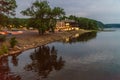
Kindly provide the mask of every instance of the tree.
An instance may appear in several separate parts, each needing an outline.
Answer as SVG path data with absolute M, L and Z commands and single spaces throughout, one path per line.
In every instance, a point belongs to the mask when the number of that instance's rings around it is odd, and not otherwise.
M 80 26 L 80 28 L 81 28 L 89 30 L 99 30 L 100 27 L 97 22 L 99 21 L 97 21 L 92 19 L 84 18 L 80 17 L 79 19 L 78 17 L 78 22 Z
M 53 30 L 53 26 L 55 26 L 56 19 L 60 16 L 62 15 L 60 14 L 65 13 L 62 11 L 64 10 L 58 7 L 56 7 L 53 9 L 52 10 L 47 1 L 40 1 L 36 0 L 32 5 L 30 8 L 28 8 L 20 13 L 24 14 L 22 15 L 26 15 L 31 17 L 30 20 L 30 25 L 35 28 L 39 31 L 39 34 L 44 34 L 44 32 L 50 28 L 52 28 Z M 32 25 L 31 23 L 32 21 Z
M 22 15 L 26 15 L 31 17 L 30 22 L 32 22 L 32 26 L 37 29 L 38 29 L 39 33 L 39 34 L 43 34 L 44 33 L 46 29 L 46 24 L 45 26 L 47 19 L 46 21 L 48 12 L 50 9 L 50 8 L 47 1 L 38 1 L 36 0 L 32 5 L 30 8 L 28 8 L 20 13 L 24 14 Z
M 60 18 L 65 15 L 65 13 L 63 9 L 59 7 L 54 7 L 56 8 L 51 9 L 49 16 L 49 20 L 51 20 L 49 22 L 50 28 L 52 31 L 53 33 L 54 31 L 55 26 L 58 18 L 59 20 Z
M 10 15 L 14 16 L 15 14 L 15 8 L 17 7 L 16 2 L 15 0 L 0 0 L 0 28 L 8 24 L 8 16 Z
M 71 20 L 75 20 L 75 22 L 77 22 L 80 28 L 90 30 L 102 30 L 104 26 L 104 24 L 102 22 L 91 19 L 82 17 L 77 17 L 73 15 L 71 15 L 67 18 Z
M 1 28 L 7 24 L 8 18 L 6 15 L 0 14 L 0 31 L 1 29 Z
M 77 20 L 77 17 L 73 15 L 71 15 L 67 18 L 69 19 L 72 20 Z
M 9 15 L 7 14 L 14 15 L 15 15 L 15 8 L 17 7 L 16 2 L 15 0 L 0 0 L 0 14 L 4 14 Z

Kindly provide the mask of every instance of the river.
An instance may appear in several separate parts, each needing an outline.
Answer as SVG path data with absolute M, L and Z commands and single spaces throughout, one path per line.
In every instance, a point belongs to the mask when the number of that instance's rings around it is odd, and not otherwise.
M 35 49 L 31 49 L 23 52 L 19 54 L 13 55 L 6 57 L 5 57 L 0 60 L 0 80 L 120 80 L 120 29 L 115 29 L 115 31 L 111 31 L 97 32 L 92 32 L 86 33 L 82 35 L 77 34 L 73 37 L 71 38 L 67 38 L 64 40 L 54 42 L 46 45 L 40 46 L 39 47 Z

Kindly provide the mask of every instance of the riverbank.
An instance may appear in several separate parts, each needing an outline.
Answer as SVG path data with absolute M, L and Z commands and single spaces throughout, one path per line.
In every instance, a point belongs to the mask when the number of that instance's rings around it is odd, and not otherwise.
M 74 31 L 70 31 L 62 32 L 50 33 L 42 35 L 38 35 L 38 32 L 36 31 L 26 31 L 22 34 L 18 35 L 14 35 L 15 38 L 16 36 L 16 38 L 18 42 L 18 43 L 13 49 L 9 49 L 8 53 L 1 55 L 0 54 L 0 58 L 4 56 L 6 56 L 14 54 L 20 53 L 26 50 L 37 47 L 43 45 L 56 41 L 62 40 L 68 38 L 68 37 L 72 37 L 76 34 L 82 34 L 87 32 L 91 32 L 91 31 L 80 29 L 82 30 Z

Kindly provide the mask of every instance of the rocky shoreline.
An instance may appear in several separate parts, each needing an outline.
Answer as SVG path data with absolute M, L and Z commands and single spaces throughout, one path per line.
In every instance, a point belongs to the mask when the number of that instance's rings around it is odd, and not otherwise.
M 82 30 L 74 31 L 69 31 L 63 32 L 51 33 L 43 35 L 39 36 L 41 35 L 38 35 L 36 31 L 30 34 L 25 33 L 27 34 L 17 35 L 15 36 L 18 42 L 18 43 L 15 47 L 15 48 L 8 50 L 10 51 L 6 54 L 0 55 L 0 59 L 1 58 L 5 56 L 17 54 L 29 49 L 30 49 L 43 45 L 56 41 L 65 39 L 69 37 L 72 37 L 76 34 L 82 34 L 87 32 L 91 32 L 92 31 L 84 30 L 80 29 Z

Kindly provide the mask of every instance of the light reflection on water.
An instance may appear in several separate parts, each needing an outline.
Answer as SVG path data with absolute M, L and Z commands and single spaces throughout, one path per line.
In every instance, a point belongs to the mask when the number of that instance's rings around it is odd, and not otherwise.
M 11 56 L 4 58 L 0 61 L 0 79 L 5 80 L 15 80 L 120 80 L 120 41 L 120 32 L 118 29 L 117 31 L 111 32 L 101 32 L 95 33 L 97 32 L 92 33 L 84 34 L 80 36 L 77 35 L 77 37 L 67 39 L 67 40 L 68 41 L 64 40 L 61 42 L 56 42 L 43 46 L 41 46 L 35 50 L 36 49 L 33 49 L 26 51 L 21 54 Z

